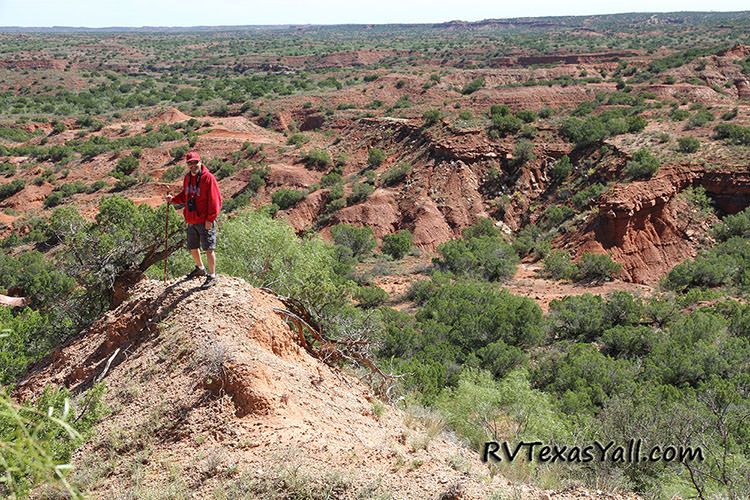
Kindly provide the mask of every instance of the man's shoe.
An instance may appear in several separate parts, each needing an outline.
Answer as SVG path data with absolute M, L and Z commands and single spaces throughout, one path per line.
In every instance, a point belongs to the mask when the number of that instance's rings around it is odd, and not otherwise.
M 205 268 L 201 269 L 196 266 L 193 271 L 186 275 L 186 279 L 192 279 L 198 277 L 205 276 L 206 274 Z
M 207 289 L 215 285 L 217 281 L 217 277 L 215 276 L 209 276 L 211 275 L 207 276 L 205 280 L 201 286 L 201 289 Z

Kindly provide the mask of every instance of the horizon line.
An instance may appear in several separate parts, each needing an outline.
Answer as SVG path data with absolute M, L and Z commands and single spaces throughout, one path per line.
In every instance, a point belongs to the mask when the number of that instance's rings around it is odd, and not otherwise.
M 368 23 L 357 22 L 345 23 L 281 23 L 273 24 L 211 25 L 143 25 L 138 26 L 132 25 L 108 26 L 79 26 L 63 25 L 41 26 L 12 25 L 0 26 L 0 31 L 9 30 L 53 30 L 57 29 L 78 30 L 138 30 L 161 29 L 221 29 L 307 27 L 365 26 L 432 26 L 453 23 L 460 23 L 473 24 L 496 21 L 510 21 L 569 18 L 583 18 L 617 16 L 638 14 L 649 15 L 720 14 L 741 14 L 746 13 L 750 14 L 750 10 L 713 10 L 699 11 L 671 11 L 667 12 L 651 11 L 641 11 L 619 12 L 600 14 L 583 14 L 536 16 L 522 16 L 503 18 L 486 18 L 472 21 L 457 19 L 435 22 L 410 22 Z

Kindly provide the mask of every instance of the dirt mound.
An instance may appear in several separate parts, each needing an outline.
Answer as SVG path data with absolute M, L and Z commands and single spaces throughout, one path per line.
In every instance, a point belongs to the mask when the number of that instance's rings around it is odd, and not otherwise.
M 283 136 L 263 128 L 250 121 L 245 118 L 241 117 L 231 117 L 214 120 L 212 123 L 213 127 L 200 137 L 204 142 L 207 138 L 214 139 L 221 139 L 260 144 L 269 144 L 280 143 L 284 140 Z
M 49 356 L 20 384 L 16 394 L 25 398 L 37 396 L 47 384 L 63 385 L 77 392 L 102 377 L 107 386 L 106 402 L 113 412 L 97 425 L 95 437 L 73 457 L 87 479 L 88 495 L 102 498 L 137 489 L 142 494 L 172 487 L 175 475 L 183 481 L 187 497 L 204 498 L 249 476 L 256 480 L 293 468 L 320 479 L 334 472 L 341 473 L 347 484 L 343 498 L 355 497 L 359 493 L 389 493 L 397 498 L 433 498 L 452 489 L 463 493 L 462 498 L 485 498 L 494 491 L 510 491 L 509 482 L 499 476 L 491 477 L 475 452 L 463 447 L 446 434 L 427 428 L 424 419 L 376 401 L 368 387 L 353 376 L 319 361 L 298 344 L 297 337 L 276 310 L 286 308 L 278 298 L 241 280 L 222 276 L 217 287 L 201 291 L 196 282 L 173 281 L 169 286 L 149 279 L 136 284 L 129 300 L 100 318 L 93 326 Z M 540 492 L 530 487 L 514 485 L 512 489 L 524 497 L 539 498 Z M 109 462 L 108 471 L 96 476 L 97 464 Z M 576 498 L 569 492 L 552 498 Z
M 158 114 L 149 120 L 149 123 L 155 125 L 170 124 L 182 122 L 192 119 L 190 118 L 192 117 L 184 113 L 173 107 L 171 107 Z

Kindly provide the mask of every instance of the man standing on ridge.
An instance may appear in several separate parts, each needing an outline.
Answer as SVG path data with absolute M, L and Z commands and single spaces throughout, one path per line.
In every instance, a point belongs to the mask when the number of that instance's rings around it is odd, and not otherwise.
M 216 284 L 215 263 L 215 251 L 217 230 L 216 221 L 222 206 L 222 199 L 216 179 L 206 168 L 197 152 L 191 151 L 185 156 L 189 171 L 184 178 L 182 191 L 175 196 L 167 195 L 166 199 L 167 203 L 178 204 L 184 204 L 183 214 L 188 225 L 187 230 L 187 246 L 195 262 L 195 269 L 187 275 L 188 279 L 203 276 L 207 276 L 201 288 L 206 289 Z M 204 268 L 200 252 L 200 248 L 206 252 L 208 272 Z

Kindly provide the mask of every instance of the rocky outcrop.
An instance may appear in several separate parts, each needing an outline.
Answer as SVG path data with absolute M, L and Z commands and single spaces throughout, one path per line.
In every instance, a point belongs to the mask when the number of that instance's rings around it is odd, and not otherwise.
M 328 200 L 328 190 L 319 190 L 312 193 L 291 208 L 280 212 L 278 214 L 290 223 L 298 234 L 313 226 L 316 220 L 323 211 Z
M 617 185 L 601 201 L 596 216 L 571 240 L 578 254 L 588 251 L 606 251 L 617 261 L 623 265 L 623 278 L 638 283 L 653 283 L 678 263 L 695 255 L 703 240 L 709 234 L 710 220 L 700 220 L 689 217 L 689 206 L 676 195 L 689 186 L 703 186 L 718 211 L 729 214 L 735 213 L 750 205 L 750 172 L 744 169 L 719 169 L 709 170 L 701 166 L 682 165 L 663 168 L 659 175 L 650 180 Z
M 385 235 L 395 232 L 399 227 L 401 220 L 401 215 L 396 197 L 392 191 L 384 189 L 376 189 L 364 202 L 351 206 L 342 209 L 336 214 L 335 218 L 338 223 L 345 223 L 359 225 L 364 225 L 370 227 L 377 238 L 380 239 Z

